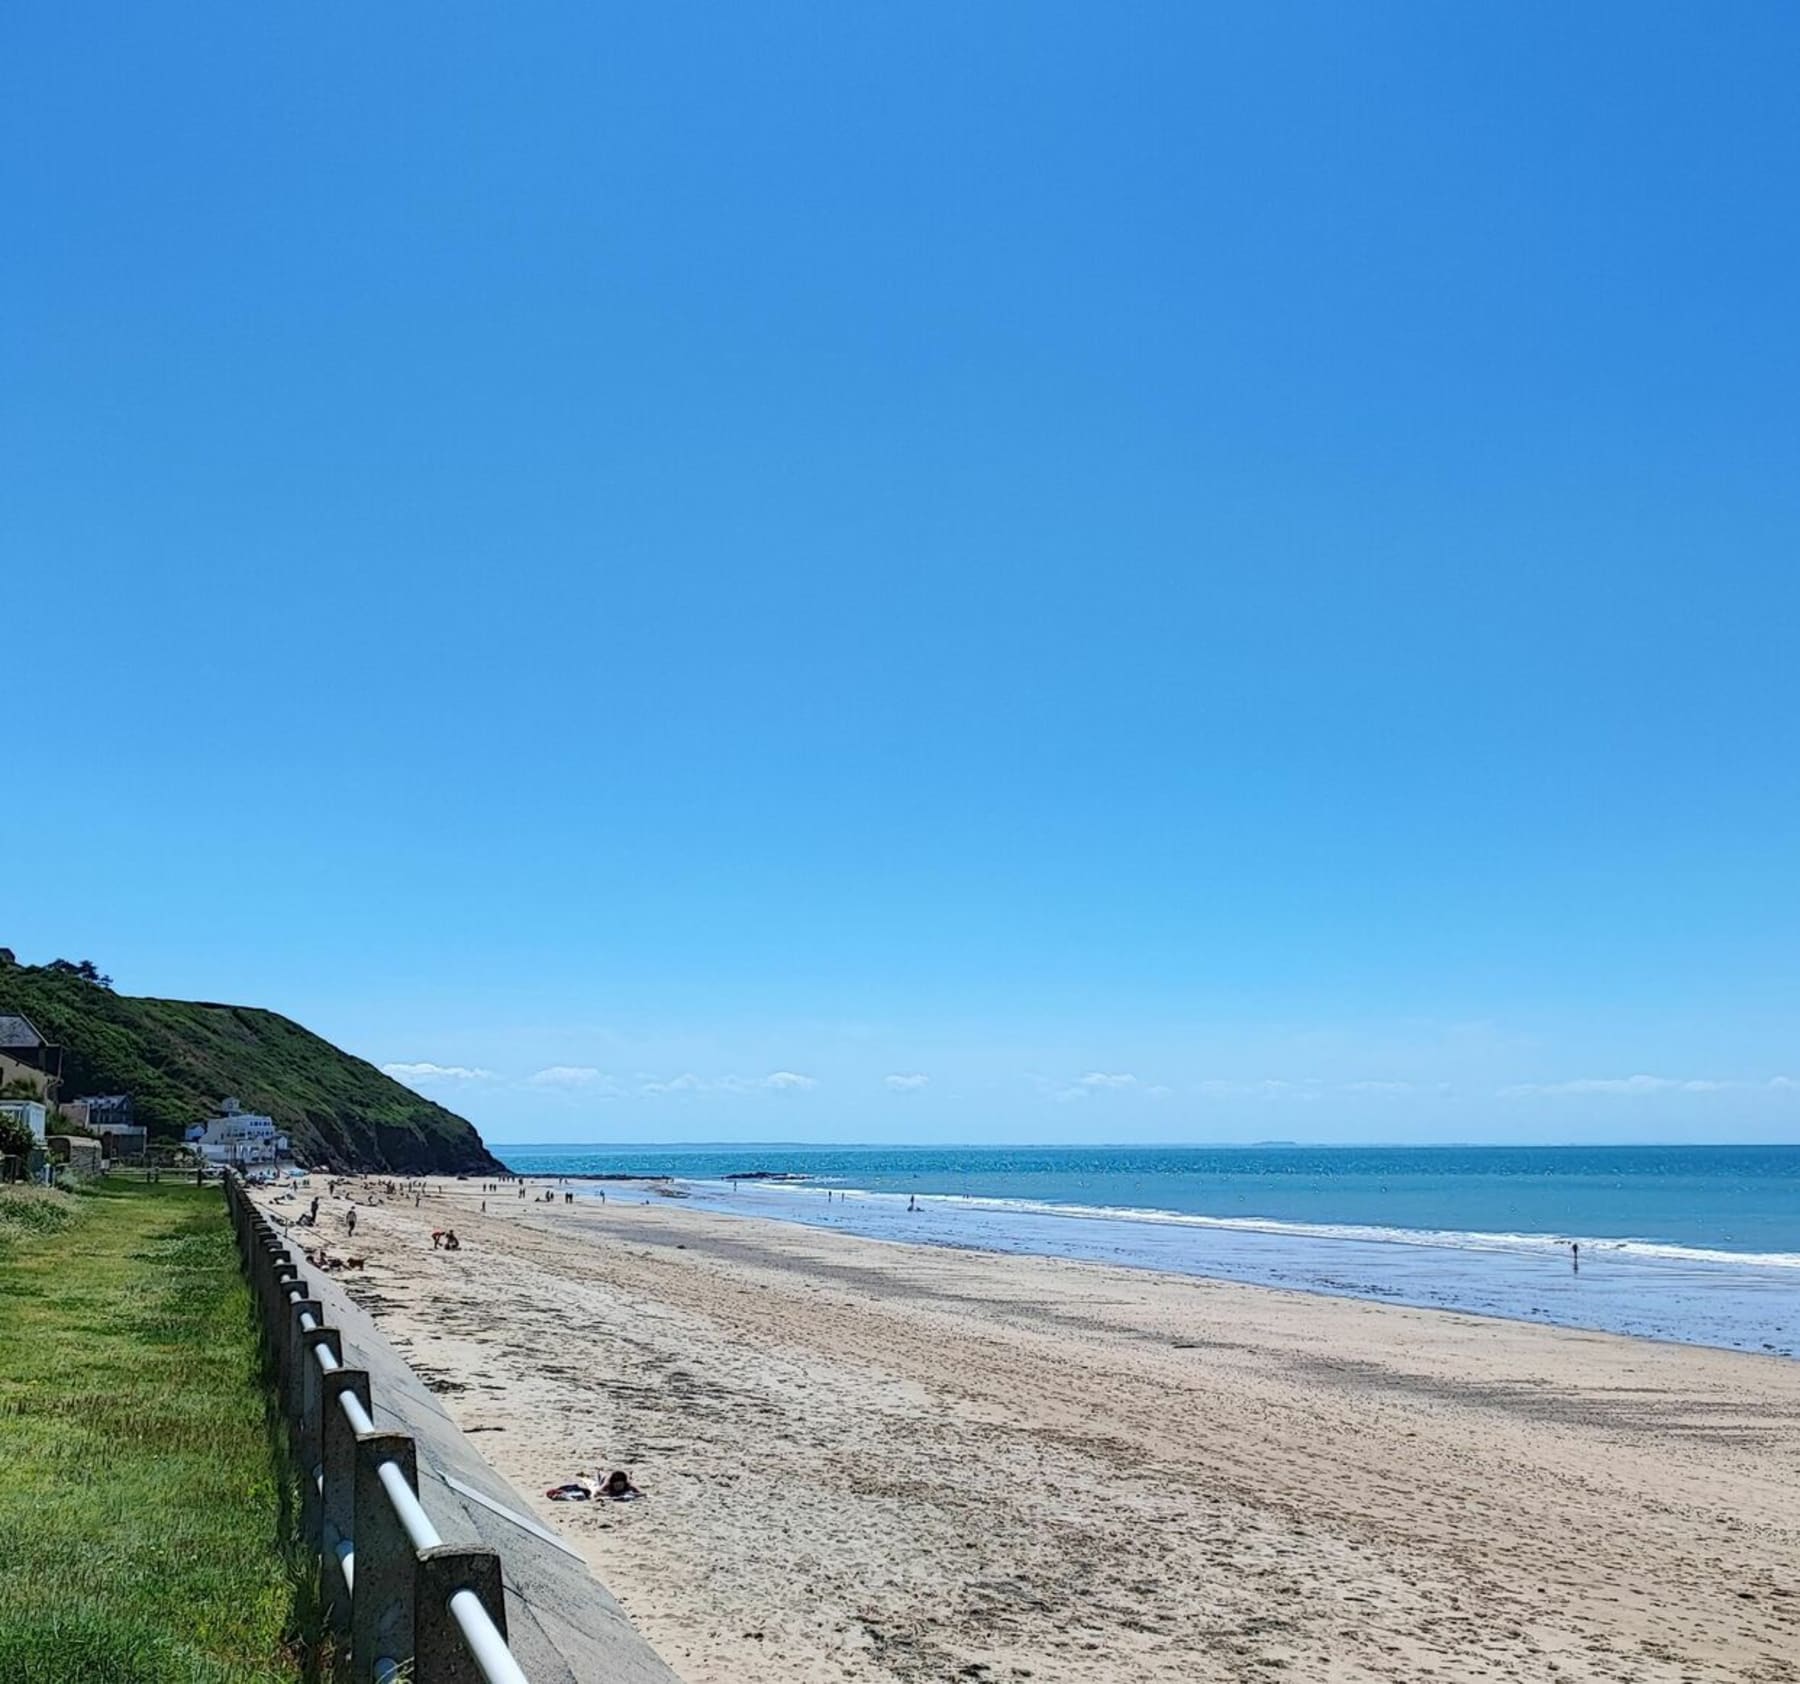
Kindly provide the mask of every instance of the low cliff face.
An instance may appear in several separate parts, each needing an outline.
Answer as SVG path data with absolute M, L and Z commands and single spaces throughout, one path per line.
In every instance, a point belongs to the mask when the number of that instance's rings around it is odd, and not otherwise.
M 122 1092 L 133 1095 L 137 1119 L 154 1139 L 178 1140 L 186 1127 L 215 1114 L 225 1096 L 236 1096 L 248 1111 L 268 1114 L 288 1132 L 301 1161 L 340 1169 L 427 1173 L 501 1173 L 503 1167 L 488 1153 L 473 1125 L 279 1014 L 260 1008 L 126 996 L 67 971 L 0 963 L 0 1013 L 21 1012 L 63 1050 L 63 1097 Z

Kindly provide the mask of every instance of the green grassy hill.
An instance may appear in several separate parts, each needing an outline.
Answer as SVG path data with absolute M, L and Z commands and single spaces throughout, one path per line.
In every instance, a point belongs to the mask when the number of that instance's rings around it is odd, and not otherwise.
M 215 1114 L 225 1096 L 236 1096 L 247 1110 L 267 1114 L 286 1129 L 301 1160 L 340 1169 L 381 1169 L 399 1172 L 492 1173 L 502 1168 L 486 1151 L 473 1125 L 277 1013 L 258 1008 L 127 996 L 68 973 L 14 964 L 0 966 L 0 1012 L 22 1012 L 63 1049 L 63 1097 L 124 1092 L 133 1095 L 137 1117 L 154 1139 L 177 1140 L 186 1127 Z

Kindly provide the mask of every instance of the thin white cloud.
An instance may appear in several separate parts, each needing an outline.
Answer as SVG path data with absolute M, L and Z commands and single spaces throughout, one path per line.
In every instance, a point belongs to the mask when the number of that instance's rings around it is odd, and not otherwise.
M 1284 1079 L 1271 1079 L 1240 1081 L 1212 1079 L 1198 1083 L 1196 1091 L 1206 1098 L 1247 1098 L 1272 1099 L 1288 1097 L 1316 1098 L 1322 1088 L 1322 1082 L 1314 1078 L 1297 1082 Z
M 1793 1077 L 1777 1076 L 1761 1081 L 1708 1078 L 1676 1078 L 1639 1073 L 1628 1077 L 1580 1078 L 1548 1083 L 1517 1083 L 1499 1089 L 1502 1098 L 1528 1098 L 1576 1096 L 1619 1096 L 1632 1097 L 1665 1094 L 1788 1092 L 1800 1087 Z
M 638 1092 L 647 1096 L 654 1096 L 669 1093 L 704 1092 L 708 1086 L 700 1077 L 691 1073 L 685 1073 L 669 1079 L 646 1078 L 639 1082 Z
M 1131 1092 L 1147 1097 L 1160 1097 L 1166 1090 L 1145 1086 L 1135 1074 L 1124 1072 L 1089 1071 L 1071 1082 L 1058 1086 L 1036 1078 L 1042 1091 L 1058 1102 L 1079 1102 L 1098 1095 Z
M 647 1077 L 640 1079 L 637 1091 L 648 1098 L 669 1095 L 721 1093 L 736 1094 L 808 1090 L 818 1086 L 816 1078 L 796 1072 L 783 1070 L 757 1076 L 729 1075 L 707 1078 L 688 1072 L 666 1079 Z
M 1363 1097 L 1395 1097 L 1423 1092 L 1448 1095 L 1449 1084 L 1422 1084 L 1400 1079 L 1362 1079 L 1332 1084 L 1321 1077 L 1299 1079 L 1270 1078 L 1254 1080 L 1209 1079 L 1196 1084 L 1194 1092 L 1207 1099 L 1284 1100 L 1310 1102 L 1322 1100 L 1333 1094 Z
M 918 1092 L 929 1085 L 930 1077 L 921 1073 L 895 1073 L 887 1075 L 884 1079 L 884 1085 L 892 1092 L 901 1094 Z
M 817 1086 L 816 1080 L 810 1076 L 790 1071 L 776 1071 L 763 1078 L 761 1085 L 770 1089 L 795 1091 L 811 1089 Z
M 527 1079 L 529 1084 L 534 1086 L 571 1088 L 588 1086 L 605 1080 L 605 1073 L 593 1067 L 557 1065 L 538 1070 Z
M 414 1084 L 423 1082 L 485 1080 L 492 1079 L 494 1072 L 483 1068 L 452 1065 L 441 1065 L 427 1061 L 412 1062 L 389 1062 L 380 1067 L 383 1072 L 405 1083 Z

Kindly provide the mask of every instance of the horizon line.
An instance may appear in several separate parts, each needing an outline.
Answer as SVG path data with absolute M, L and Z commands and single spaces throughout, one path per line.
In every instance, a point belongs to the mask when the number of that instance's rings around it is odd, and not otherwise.
M 867 1140 L 839 1141 L 773 1140 L 553 1141 L 497 1140 L 483 1137 L 487 1148 L 522 1147 L 619 1151 L 688 1149 L 693 1150 L 1102 1150 L 1106 1151 L 1307 1148 L 1339 1149 L 1398 1148 L 1423 1150 L 1484 1149 L 1578 1149 L 1588 1147 L 1667 1149 L 1737 1149 L 1800 1148 L 1800 1140 L 1604 1140 L 1513 1141 L 1474 1139 L 1423 1141 L 1368 1139 L 1326 1141 L 1285 1138 L 1250 1140 L 1173 1142 L 1143 1141 L 954 1141 L 932 1142 Z

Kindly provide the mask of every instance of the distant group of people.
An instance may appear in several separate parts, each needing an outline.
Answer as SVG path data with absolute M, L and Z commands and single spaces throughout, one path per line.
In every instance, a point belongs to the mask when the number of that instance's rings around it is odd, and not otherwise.
M 379 1206 L 410 1191 L 415 1209 L 421 1208 L 425 1192 L 430 1190 L 423 1180 L 398 1181 L 390 1178 L 335 1176 L 326 1180 L 326 1193 L 346 1199 L 348 1205 L 343 1214 L 345 1234 L 353 1238 L 357 1230 L 360 1210 Z M 508 1177 L 520 1200 L 556 1204 L 559 1193 L 564 1206 L 576 1205 L 576 1193 L 562 1176 L 538 1192 L 524 1177 Z M 360 1257 L 343 1263 L 329 1257 L 322 1246 L 306 1253 L 309 1261 L 324 1269 L 360 1268 L 364 1260 Z M 460 1251 L 463 1244 L 453 1228 L 430 1229 L 432 1250 Z M 295 1219 L 295 1226 L 317 1228 L 322 1199 L 315 1193 L 305 1212 Z M 502 1181 L 480 1182 L 483 1194 L 500 1192 Z M 591 1189 L 602 1205 L 607 1202 L 604 1187 Z M 482 1213 L 487 1214 L 488 1202 L 484 1197 L 479 1204 Z

